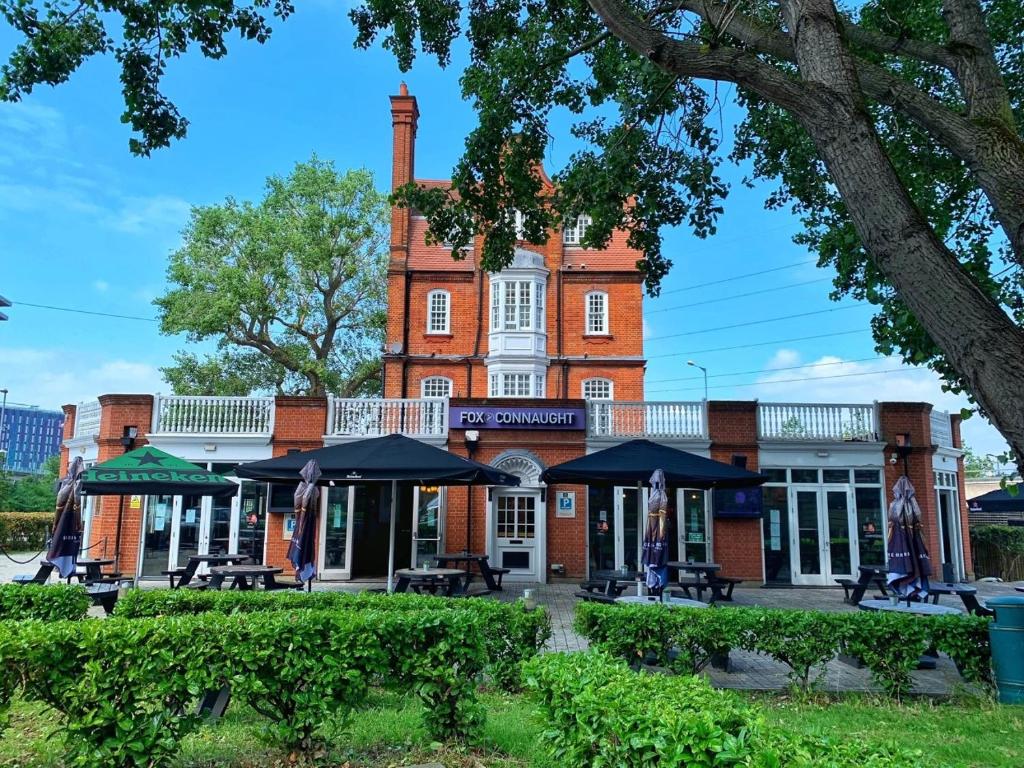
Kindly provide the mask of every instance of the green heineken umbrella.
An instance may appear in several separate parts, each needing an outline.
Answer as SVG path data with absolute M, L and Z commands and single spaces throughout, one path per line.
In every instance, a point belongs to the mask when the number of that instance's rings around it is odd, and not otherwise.
M 234 496 L 239 486 L 227 478 L 147 445 L 96 465 L 86 470 L 81 477 L 82 492 L 86 495 L 205 495 L 219 497 Z

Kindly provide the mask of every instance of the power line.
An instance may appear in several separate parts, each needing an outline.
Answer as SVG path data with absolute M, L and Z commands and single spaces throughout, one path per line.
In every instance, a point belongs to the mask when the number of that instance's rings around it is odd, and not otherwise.
M 733 300 L 758 295 L 764 294 L 807 285 L 830 281 L 829 277 L 816 279 L 742 293 L 687 304 L 648 310 L 647 314 L 676 310 Z
M 861 301 L 852 304 L 813 311 L 751 321 L 729 325 L 690 331 L 647 338 L 646 341 L 651 341 L 695 335 L 756 325 L 829 313 L 855 308 L 865 303 Z
M 156 318 L 127 315 L 94 311 L 77 308 L 48 305 L 17 301 L 11 301 L 14 305 L 45 309 L 49 310 L 88 315 L 112 318 L 151 322 L 159 322 Z
M 718 378 L 754 374 L 764 374 L 825 366 L 866 362 L 886 359 L 882 356 L 873 356 L 875 357 L 845 360 L 839 360 L 784 367 L 715 374 L 709 375 L 708 378 Z M 650 383 L 662 383 L 682 381 L 688 381 L 704 378 L 701 376 L 691 376 L 674 378 L 651 380 Z
M 863 372 L 817 377 L 810 376 L 806 377 L 746 383 L 717 385 L 710 388 L 721 389 L 747 387 L 752 387 L 788 383 L 799 383 L 852 377 L 882 375 L 892 373 L 909 373 L 932 372 L 928 368 L 895 368 L 877 371 Z M 671 392 L 703 390 L 703 387 L 690 387 L 681 389 L 675 388 L 652 390 L 652 392 Z
M 678 352 L 665 353 L 658 355 L 647 355 L 648 360 L 701 354 L 725 351 L 743 350 L 756 347 L 771 346 L 777 344 L 783 344 L 787 343 L 856 334 L 862 334 L 865 329 L 859 328 L 846 331 L 836 332 L 784 339 L 722 347 L 709 348 Z
M 717 285 L 751 277 L 787 270 L 795 267 L 817 262 L 817 258 L 812 258 L 776 267 L 758 271 L 736 275 L 712 281 L 664 291 L 663 290 L 662 295 L 672 293 L 684 292 L 710 286 Z

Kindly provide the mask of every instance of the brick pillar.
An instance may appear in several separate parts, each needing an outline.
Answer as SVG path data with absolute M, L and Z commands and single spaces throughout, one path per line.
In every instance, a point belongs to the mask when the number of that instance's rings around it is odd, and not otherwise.
M 271 438 L 273 457 L 283 456 L 293 449 L 305 451 L 324 447 L 323 437 L 327 430 L 327 399 L 322 397 L 288 396 L 276 396 L 275 401 L 274 432 Z M 289 542 L 283 538 L 284 514 L 268 514 L 266 526 L 266 564 L 285 568 L 286 572 L 291 572 L 291 565 L 287 562 L 286 557 Z M 296 483 L 301 479 L 296 473 Z
M 69 454 L 69 450 L 64 443 L 73 438 L 76 420 L 77 410 L 77 406 L 72 404 L 66 404 L 61 407 L 64 414 L 64 420 L 62 440 L 62 444 L 60 450 L 60 462 L 59 477 L 63 478 L 66 473 L 70 459 Z
M 731 464 L 734 456 L 746 457 L 746 468 L 751 471 L 758 471 L 757 401 L 710 401 L 706 404 L 708 409 L 708 424 L 712 459 Z M 721 574 L 758 582 L 763 582 L 763 551 L 760 519 L 713 519 L 713 544 L 715 561 L 722 565 Z
M 133 575 L 136 570 L 140 540 L 142 533 L 142 508 L 132 510 L 130 497 L 125 497 L 121 517 L 120 552 L 116 551 L 120 496 L 106 496 L 97 499 L 88 545 L 97 545 L 88 552 L 92 557 L 115 557 L 117 561 L 117 570 L 127 575 Z M 100 396 L 101 417 L 98 438 L 98 461 L 102 462 L 123 454 L 127 450 L 121 441 L 128 426 L 138 427 L 138 434 L 134 445 L 135 449 L 146 445 L 145 434 L 151 429 L 153 409 L 153 396 L 138 394 L 115 394 Z
M 970 580 L 974 580 L 973 555 L 971 545 L 969 526 L 969 516 L 965 485 L 965 470 L 963 456 L 957 458 L 957 477 L 961 532 L 964 549 L 964 564 L 966 577 Z M 959 449 L 963 448 L 961 432 L 961 424 L 962 420 L 959 414 L 950 416 L 953 447 Z
M 878 404 L 881 436 L 885 443 L 885 491 L 886 505 L 892 502 L 892 488 L 904 471 L 904 461 L 898 457 L 896 464 L 890 463 L 889 458 L 897 452 L 896 443 L 897 435 L 909 435 L 911 448 L 907 461 L 908 476 L 915 490 L 917 500 L 921 509 L 924 538 L 932 560 L 933 579 L 941 579 L 941 551 L 939 545 L 938 518 L 932 458 L 934 451 L 932 444 L 930 418 L 932 405 L 927 403 L 883 402 Z

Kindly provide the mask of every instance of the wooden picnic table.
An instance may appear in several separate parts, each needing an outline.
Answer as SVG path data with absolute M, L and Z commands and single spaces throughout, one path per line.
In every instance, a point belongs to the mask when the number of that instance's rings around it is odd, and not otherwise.
M 863 566 L 858 566 L 859 578 L 855 581 L 848 579 L 836 579 L 837 583 L 843 587 L 845 594 L 844 598 L 846 602 L 855 605 L 859 604 L 868 588 L 874 583 L 883 595 L 888 595 L 887 582 L 888 573 L 885 567 L 879 566 Z
M 592 573 L 592 579 L 605 582 L 602 592 L 605 596 L 616 597 L 623 591 L 617 586 L 621 582 L 635 583 L 642 578 L 642 574 L 638 571 L 626 569 L 610 569 L 606 570 L 598 570 Z
M 409 568 L 396 570 L 395 575 L 398 579 L 395 585 L 395 592 L 407 592 L 411 585 L 414 589 L 425 588 L 435 591 L 444 583 L 445 596 L 451 596 L 465 591 L 472 577 L 472 573 L 459 569 L 434 567 L 425 569 L 421 568 Z M 460 581 L 464 576 L 466 581 L 465 585 L 460 585 Z
M 196 575 L 200 565 L 206 563 L 214 567 L 218 566 L 239 565 L 250 559 L 249 555 L 237 553 L 211 553 L 190 555 L 185 566 L 161 572 L 167 575 L 172 589 L 179 588 L 189 585 L 192 580 Z
M 77 565 L 85 568 L 84 580 L 87 584 L 102 580 L 105 576 L 102 572 L 102 567 L 111 565 L 116 561 L 113 559 L 88 558 L 77 560 Z
M 940 595 L 955 595 L 959 597 L 967 611 L 972 614 L 979 614 L 990 615 L 989 611 L 978 601 L 976 588 L 965 584 L 941 583 L 930 583 L 928 589 L 932 604 L 938 604 Z
M 226 579 L 233 579 L 231 589 L 247 590 L 255 589 L 259 579 L 263 580 L 265 589 L 270 590 L 276 588 L 274 576 L 283 572 L 282 568 L 263 565 L 232 565 L 211 568 L 211 576 L 207 587 L 211 589 L 220 589 Z
M 433 558 L 439 568 L 464 566 L 466 571 L 473 571 L 471 567 L 475 565 L 489 591 L 502 591 L 501 579 L 510 569 L 497 569 L 492 567 L 489 562 L 489 556 L 485 554 L 472 553 L 463 551 L 463 552 L 446 553 L 438 555 Z M 495 575 L 499 577 L 495 581 Z
M 689 588 L 693 587 L 697 594 L 697 600 L 701 602 L 705 589 L 714 593 L 714 577 L 721 569 L 721 565 L 716 563 L 684 561 L 669 561 L 666 565 L 671 569 L 694 574 L 694 583 L 684 583 L 679 579 L 679 583 L 687 594 L 689 594 Z
M 705 609 L 711 607 L 708 603 L 690 599 L 671 597 L 664 595 L 664 599 L 654 596 L 626 596 L 620 597 L 615 600 L 616 603 L 635 605 L 663 605 L 667 607 L 675 608 L 684 607 Z

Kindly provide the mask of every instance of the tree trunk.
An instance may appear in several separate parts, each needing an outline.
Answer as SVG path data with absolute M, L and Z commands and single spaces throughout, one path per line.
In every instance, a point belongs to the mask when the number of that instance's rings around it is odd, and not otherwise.
M 1024 354 L 1024 331 L 962 271 L 954 254 L 943 245 L 913 203 L 884 152 L 856 86 L 856 75 L 838 30 L 833 0 L 784 0 L 784 4 L 801 74 L 815 94 L 817 105 L 800 116 L 838 188 L 867 252 L 956 370 L 969 382 L 972 394 L 1010 444 L 1017 456 L 1024 456 Z

